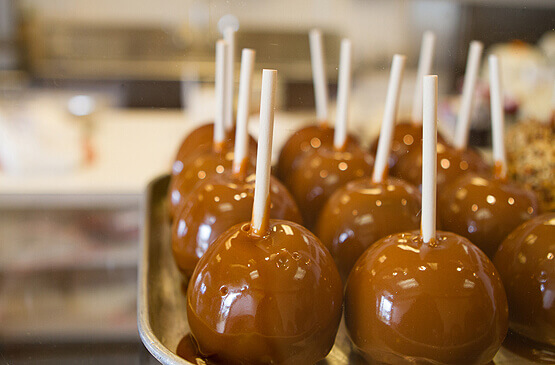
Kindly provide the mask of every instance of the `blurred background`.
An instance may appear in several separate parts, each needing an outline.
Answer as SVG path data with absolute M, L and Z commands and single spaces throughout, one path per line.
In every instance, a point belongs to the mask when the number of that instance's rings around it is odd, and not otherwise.
M 448 132 L 453 128 L 470 40 L 482 40 L 486 51 L 502 54 L 508 122 L 524 118 L 547 120 L 551 117 L 555 74 L 555 1 L 546 0 L 463 0 L 441 1 L 377 0 L 168 0 L 161 3 L 147 0 L 0 0 L 0 364 L 90 364 L 147 364 L 155 362 L 141 345 L 136 326 L 136 278 L 144 192 L 149 181 L 168 170 L 179 143 L 189 130 L 213 117 L 214 45 L 227 25 L 237 29 L 235 79 L 237 92 L 240 48 L 247 47 L 257 49 L 256 71 L 268 66 L 279 70 L 275 149 L 302 123 L 315 116 L 307 31 L 316 26 L 324 32 L 327 74 L 331 96 L 335 95 L 340 38 L 349 37 L 353 40 L 354 60 L 350 127 L 369 142 L 379 129 L 391 57 L 395 52 L 408 55 L 401 100 L 401 117 L 410 111 L 422 33 L 426 30 L 435 31 L 437 42 L 433 69 L 440 77 L 441 127 Z M 489 143 L 488 89 L 484 74 L 478 86 L 470 142 L 487 150 Z M 252 114 L 259 99 L 260 72 L 255 73 Z

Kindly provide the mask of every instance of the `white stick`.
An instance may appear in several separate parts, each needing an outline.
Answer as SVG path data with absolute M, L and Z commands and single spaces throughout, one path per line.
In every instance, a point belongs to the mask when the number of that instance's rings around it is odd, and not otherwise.
M 228 44 L 223 40 L 218 40 L 216 43 L 216 58 L 215 81 L 216 107 L 216 113 L 214 123 L 214 131 L 213 140 L 215 145 L 217 145 L 224 142 L 225 136 L 225 129 L 224 125 L 225 113 L 225 82 L 224 78 L 225 72 L 225 62 L 228 50 Z
M 505 178 L 507 172 L 504 141 L 504 115 L 503 94 L 500 76 L 500 67 L 498 57 L 494 55 L 489 55 L 490 96 L 490 102 L 492 126 L 492 131 L 493 157 L 496 168 L 496 176 L 500 178 Z
M 248 129 L 248 122 L 250 103 L 251 89 L 251 84 L 255 55 L 255 51 L 251 49 L 243 49 L 242 52 L 240 78 L 238 102 L 236 135 L 234 152 L 233 171 L 236 173 L 240 172 L 243 166 L 243 162 L 247 156 L 248 146 L 249 146 Z
M 436 190 L 437 168 L 437 107 L 438 85 L 438 77 L 435 75 L 429 75 L 424 77 L 423 82 L 423 140 L 422 159 L 423 163 L 422 172 L 422 213 L 421 230 L 423 241 L 428 243 L 435 238 L 436 232 Z
M 260 124 L 258 145 L 255 188 L 253 210 L 251 225 L 253 234 L 260 236 L 265 234 L 269 224 L 269 195 L 271 164 L 271 158 L 274 118 L 275 98 L 277 75 L 277 71 L 265 69 L 264 68 L 262 78 L 260 113 Z
M 327 82 L 325 73 L 322 35 L 321 31 L 317 29 L 312 29 L 309 34 L 309 39 L 311 59 L 312 70 L 315 100 L 317 121 L 320 123 L 327 123 L 328 119 L 328 103 Z
M 483 47 L 482 43 L 478 41 L 471 41 L 470 46 L 469 53 L 467 58 L 467 62 L 462 95 L 456 128 L 454 143 L 455 148 L 461 150 L 466 149 L 468 143 L 472 106 L 477 78 Z
M 345 145 L 347 134 L 347 125 L 349 110 L 348 111 L 351 83 L 351 41 L 348 39 L 343 39 L 341 43 L 338 82 L 337 103 L 336 118 L 334 136 L 334 146 L 337 150 L 341 150 Z
M 234 65 L 235 43 L 235 30 L 231 27 L 227 27 L 224 31 L 224 40 L 228 43 L 229 47 L 228 56 L 226 61 L 225 86 L 225 122 L 226 130 L 230 131 L 233 127 L 233 119 L 234 85 Z
M 383 180 L 387 166 L 387 162 L 391 147 L 394 125 L 395 125 L 401 86 L 406 57 L 403 55 L 396 54 L 393 58 L 391 69 L 383 118 L 379 138 L 377 153 L 372 178 L 374 182 L 379 183 Z
M 412 114 L 412 122 L 419 124 L 422 122 L 422 92 L 423 76 L 431 74 L 436 37 L 434 33 L 430 31 L 426 31 L 423 35 L 419 60 L 417 74 L 413 103 Z

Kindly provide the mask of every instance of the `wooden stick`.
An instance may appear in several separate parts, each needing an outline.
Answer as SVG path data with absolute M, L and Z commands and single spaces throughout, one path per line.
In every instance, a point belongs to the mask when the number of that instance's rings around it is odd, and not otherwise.
M 495 169 L 494 174 L 496 178 L 505 179 L 507 175 L 507 171 L 505 151 L 504 140 L 504 115 L 503 94 L 500 76 L 500 69 L 499 60 L 496 55 L 489 55 L 489 62 L 490 90 L 490 101 L 492 128 L 493 160 L 494 158 Z
M 396 54 L 393 58 L 391 69 L 383 118 L 379 137 L 378 146 L 372 179 L 376 183 L 382 182 L 387 176 L 387 162 L 391 147 L 393 131 L 395 125 L 401 86 L 406 57 L 403 55 Z
M 429 75 L 424 77 L 423 82 L 423 142 L 422 157 L 423 161 L 422 174 L 422 209 L 421 232 L 424 243 L 429 243 L 435 239 L 436 231 L 436 190 L 437 168 L 437 107 L 438 85 L 438 77 L 435 75 Z
M 348 111 L 351 83 L 351 50 L 352 48 L 350 39 L 343 39 L 341 43 L 338 82 L 337 103 L 336 120 L 334 134 L 334 148 L 337 150 L 341 150 L 345 147 L 347 135 L 347 126 L 349 110 Z
M 483 47 L 482 43 L 478 41 L 471 41 L 470 46 L 469 53 L 467 58 L 467 62 L 461 101 L 456 128 L 454 143 L 455 148 L 462 150 L 466 149 L 468 142 L 468 138 L 470 126 L 471 115 L 475 89 Z
M 417 73 L 412 112 L 412 122 L 419 125 L 422 121 L 423 116 L 422 103 L 422 94 L 423 76 L 431 74 L 436 37 L 434 33 L 430 31 L 426 31 L 423 35 L 419 60 Z
M 235 43 L 235 30 L 231 27 L 227 27 L 224 31 L 224 40 L 228 43 L 229 47 L 228 56 L 226 61 L 225 82 L 225 126 L 227 131 L 230 131 L 234 127 L 233 118 L 234 92 L 234 65 Z
M 317 121 L 322 125 L 326 125 L 328 121 L 328 101 L 327 82 L 325 73 L 324 56 L 321 31 L 317 29 L 312 29 L 309 34 L 309 40 L 314 90 Z
M 255 236 L 261 237 L 265 235 L 269 228 L 269 212 L 270 198 L 269 193 L 270 183 L 271 161 L 272 144 L 274 120 L 275 97 L 277 77 L 277 71 L 273 70 L 263 69 L 262 81 L 260 111 L 260 125 L 257 156 L 256 176 L 253 209 L 251 224 L 251 233 Z
M 228 45 L 224 40 L 218 40 L 216 43 L 216 58 L 215 79 L 216 113 L 214 123 L 214 130 L 213 139 L 215 148 L 219 149 L 224 142 L 225 138 L 225 129 L 224 125 L 225 113 L 225 62 L 227 57 Z
M 251 49 L 243 49 L 242 52 L 240 78 L 238 104 L 236 133 L 234 154 L 233 169 L 233 174 L 240 174 L 246 171 L 247 153 L 249 145 L 248 130 L 248 124 L 251 90 L 251 83 L 255 58 L 255 51 Z

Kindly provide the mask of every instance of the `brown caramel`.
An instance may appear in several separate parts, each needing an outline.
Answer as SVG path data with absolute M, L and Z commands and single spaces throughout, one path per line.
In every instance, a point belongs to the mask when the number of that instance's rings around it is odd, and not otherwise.
M 301 225 L 281 220 L 271 220 L 269 233 L 262 238 L 252 237 L 248 223 L 239 224 L 231 228 L 216 240 L 199 262 L 190 281 L 187 296 L 187 314 L 191 331 L 203 356 L 225 364 L 313 364 L 325 357 L 332 348 L 341 318 L 342 302 L 342 286 L 340 277 L 330 254 L 317 238 Z
M 470 173 L 449 184 L 439 195 L 438 220 L 441 228 L 461 235 L 467 238 L 486 253 L 492 259 L 501 243 L 512 230 L 522 223 L 538 215 L 538 202 L 534 193 L 497 179 L 488 179 L 474 173 Z
M 555 286 L 555 213 L 549 213 L 536 217 L 521 225 L 506 237 L 495 255 L 494 263 L 503 281 L 509 304 L 509 323 L 511 330 L 534 341 L 555 347 L 555 306 L 554 302 Z
M 198 185 L 215 175 L 222 175 L 231 172 L 234 157 L 233 146 L 227 143 L 221 152 L 211 152 L 199 155 L 193 160 L 177 175 L 172 177 L 169 187 L 169 213 L 171 219 L 178 213 L 179 207 L 183 205 L 189 193 Z M 255 162 L 255 155 L 253 151 L 249 149 L 249 156 L 246 171 L 247 174 L 254 172 Z
M 314 125 L 302 128 L 293 134 L 285 143 L 281 150 L 277 166 L 277 175 L 280 180 L 288 184 L 292 171 L 296 170 L 299 160 L 306 154 L 318 149 L 323 145 L 332 145 L 334 130 L 326 125 Z M 358 139 L 349 134 L 347 137 L 350 142 L 358 143 Z
M 478 153 L 472 149 L 460 150 L 453 148 L 444 143 L 438 142 L 437 147 L 437 189 L 440 194 L 446 186 L 463 175 L 469 172 L 487 173 L 491 170 Z M 420 188 L 422 181 L 422 144 L 418 143 L 405 154 L 399 157 L 396 165 L 391 170 L 391 175 L 402 179 Z
M 508 328 L 508 316 L 507 301 L 501 280 L 494 266 L 484 253 L 466 239 L 453 233 L 438 231 L 433 245 L 423 242 L 418 231 L 386 236 L 374 244 L 358 260 L 349 277 L 345 293 L 345 317 L 348 334 L 355 345 L 369 360 L 391 364 L 485 364 L 491 361 L 500 347 Z
M 201 126 L 192 131 L 183 141 L 177 152 L 176 158 L 172 166 L 172 175 L 178 175 L 188 163 L 195 158 L 200 155 L 211 152 L 213 148 L 213 140 L 214 124 L 210 123 Z M 235 127 L 231 131 L 226 131 L 224 141 L 221 147 L 233 149 L 235 138 Z M 249 135 L 250 141 L 249 148 L 254 147 L 254 152 L 256 152 L 256 141 Z
M 172 248 L 174 258 L 179 268 L 186 276 L 190 277 L 199 259 L 216 239 L 230 227 L 242 222 L 247 221 L 251 218 L 254 197 L 255 175 L 251 175 L 243 180 L 234 178 L 233 174 L 228 172 L 213 177 L 193 190 L 181 205 L 172 225 Z M 301 223 L 302 218 L 295 202 L 285 187 L 276 179 L 272 177 L 270 183 L 270 218 L 283 219 Z
M 413 123 L 409 121 L 401 121 L 394 126 L 393 134 L 390 154 L 388 158 L 388 165 L 390 169 L 395 166 L 400 156 L 402 156 L 406 154 L 415 146 L 421 145 L 422 137 L 422 125 Z M 370 150 L 372 155 L 375 155 L 378 147 L 378 137 L 371 145 Z M 438 142 L 445 142 L 444 138 L 438 133 Z
M 343 151 L 336 151 L 332 145 L 323 145 L 318 149 L 307 153 L 299 161 L 291 173 L 288 187 L 298 204 L 307 228 L 312 229 L 315 224 L 321 210 L 327 200 L 335 190 L 351 180 L 370 175 L 374 161 L 371 155 L 365 151 L 354 141 L 348 140 Z
M 357 260 L 368 247 L 386 235 L 419 228 L 420 223 L 421 197 L 417 189 L 411 185 L 399 179 L 389 178 L 381 183 L 374 183 L 371 178 L 362 178 L 350 182 L 335 191 L 325 205 L 319 217 L 315 232 L 332 255 L 344 282 L 346 282 L 349 273 Z

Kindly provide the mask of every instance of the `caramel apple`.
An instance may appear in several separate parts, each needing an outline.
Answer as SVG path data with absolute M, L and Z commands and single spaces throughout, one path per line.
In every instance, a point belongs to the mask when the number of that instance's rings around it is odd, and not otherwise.
M 277 167 L 277 175 L 283 182 L 288 182 L 290 177 L 290 171 L 295 169 L 296 161 L 304 155 L 314 149 L 318 149 L 323 144 L 331 144 L 333 140 L 333 128 L 328 126 L 328 101 L 327 84 L 325 72 L 322 39 L 322 33 L 317 29 L 312 29 L 309 34 L 313 82 L 316 110 L 316 125 L 311 125 L 304 127 L 292 134 L 282 147 L 279 157 Z
M 342 302 L 342 289 L 341 280 L 329 252 L 314 235 L 300 225 L 287 221 L 269 219 L 270 203 L 270 167 L 276 70 L 263 70 L 260 116 L 260 139 L 258 155 L 254 203 L 251 222 L 235 225 L 218 237 L 201 258 L 191 278 L 187 293 L 187 313 L 190 330 L 201 354 L 208 360 L 228 364 L 313 364 L 325 357 L 332 348 L 341 318 Z
M 499 82 L 497 60 L 496 56 L 490 56 L 490 82 L 492 110 L 493 152 L 495 163 L 494 175 L 492 179 L 474 174 L 468 174 L 459 178 L 445 188 L 440 197 L 440 202 L 442 209 L 439 214 L 439 223 L 443 229 L 465 236 L 492 258 L 498 247 L 508 234 L 518 225 L 538 215 L 538 202 L 535 194 L 507 182 L 506 165 L 503 138 L 503 119 L 502 96 Z
M 534 194 L 530 191 L 524 190 L 517 186 L 509 183 L 504 179 L 495 178 L 491 179 L 475 174 L 467 174 L 454 182 L 445 189 L 439 198 L 442 209 L 439 214 L 439 223 L 443 229 L 465 236 L 483 250 L 492 259 L 500 244 L 515 227 L 534 217 L 538 214 L 538 203 Z
M 286 185 L 293 195 L 298 204 L 303 216 L 303 220 L 307 228 L 312 229 L 315 224 L 321 209 L 327 200 L 335 190 L 347 182 L 370 174 L 373 158 L 355 142 L 347 138 L 347 129 L 348 103 L 350 83 L 350 72 L 351 44 L 348 39 L 343 39 L 341 46 L 341 55 L 338 86 L 338 102 L 336 123 L 333 144 L 323 144 L 317 149 L 311 149 L 298 160 L 291 169 L 289 173 L 290 178 L 285 180 Z
M 328 200 L 321 212 L 315 232 L 329 250 L 332 255 L 344 282 L 356 261 L 368 247 L 382 237 L 408 229 L 418 229 L 420 220 L 418 216 L 421 208 L 421 198 L 417 189 L 404 181 L 394 178 L 387 178 L 387 157 L 391 144 L 391 137 L 394 125 L 399 96 L 405 57 L 400 55 L 395 55 L 393 59 L 380 141 L 372 178 L 363 178 L 352 181 L 336 190 Z
M 409 152 L 414 146 L 418 146 L 421 142 L 422 138 L 422 80 L 424 76 L 431 73 L 436 38 L 434 32 L 426 31 L 423 35 L 422 40 L 414 93 L 411 118 L 400 122 L 395 125 L 392 139 L 391 152 L 388 158 L 388 163 L 390 170 L 395 166 L 399 158 Z M 376 154 L 378 146 L 378 137 L 371 145 L 370 152 L 373 156 Z M 440 140 L 443 140 L 440 135 Z
M 438 142 L 437 147 L 437 163 L 438 167 L 437 176 L 437 186 L 438 192 L 442 192 L 446 186 L 461 176 L 471 172 L 485 173 L 491 169 L 482 158 L 477 151 L 470 149 L 459 150 L 452 147 L 445 143 Z M 420 187 L 422 179 L 422 146 L 420 142 L 410 150 L 407 153 L 400 157 L 395 165 L 391 170 L 391 175 L 399 178 L 419 187 Z
M 436 165 L 437 76 L 425 76 L 423 84 L 423 103 L 424 147 L 422 211 L 421 230 L 394 234 L 383 238 L 369 247 L 359 259 L 349 275 L 345 291 L 345 321 L 348 333 L 356 348 L 372 363 L 401 364 L 489 364 L 500 347 L 507 331 L 508 321 L 507 301 L 501 280 L 493 265 L 484 253 L 465 238 L 449 232 L 436 231 L 435 225 L 436 195 Z
M 555 247 L 555 213 L 548 213 L 529 220 L 510 233 L 500 246 L 493 261 L 503 282 L 507 295 L 509 307 L 509 326 L 512 331 L 536 342 L 555 347 L 555 306 L 553 302 L 553 294 L 555 290 L 555 267 L 554 263 Z
M 477 41 L 471 41 L 461 100 L 461 106 L 459 110 L 453 147 L 440 138 L 437 148 L 437 189 L 441 193 L 445 186 L 459 177 L 471 171 L 481 173 L 489 171 L 488 166 L 477 151 L 467 148 L 472 104 L 481 55 L 483 47 L 482 43 Z M 422 180 L 422 147 L 420 139 L 415 143 L 411 143 L 403 154 L 397 156 L 395 166 L 390 169 L 392 175 L 403 179 L 419 187 Z M 414 140 L 408 135 L 403 138 L 410 142 Z
M 418 214 L 421 208 L 421 198 L 417 189 L 404 181 L 394 178 L 388 178 L 379 183 L 373 182 L 371 178 L 364 178 L 350 182 L 336 191 L 326 203 L 321 213 L 315 230 L 316 234 L 328 249 L 332 255 L 344 282 L 355 263 L 367 248 L 382 237 L 408 229 L 417 229 L 420 221 Z
M 220 39 L 216 46 L 216 116 L 214 124 L 210 127 L 209 125 L 202 127 L 194 132 L 200 143 L 195 150 L 190 152 L 189 157 L 176 160 L 172 169 L 172 176 L 168 190 L 169 210 L 169 216 L 172 220 L 178 210 L 178 206 L 183 204 L 184 200 L 196 185 L 215 174 L 221 174 L 231 167 L 234 156 L 234 139 L 226 139 L 227 133 L 224 126 L 225 111 L 224 92 L 225 63 L 230 46 Z M 250 155 L 246 162 L 247 173 L 252 173 L 253 157 L 256 153 L 255 144 L 249 144 L 255 148 L 247 149 Z M 213 139 L 210 145 L 202 141 L 201 137 L 211 134 Z M 191 144 L 187 144 L 186 148 L 192 148 Z
M 174 258 L 180 270 L 189 278 L 198 260 L 216 238 L 232 226 L 248 220 L 251 214 L 253 200 L 255 175 L 247 175 L 249 161 L 248 154 L 249 141 L 247 136 L 248 122 L 249 99 L 251 92 L 251 83 L 255 54 L 254 50 L 242 49 L 241 74 L 237 120 L 237 135 L 232 168 L 205 180 L 194 188 L 185 199 L 181 199 L 181 203 L 177 207 L 178 213 L 173 221 L 172 228 L 172 248 Z M 270 217 L 298 222 L 302 221 L 295 202 L 284 186 L 275 179 L 271 177 L 270 200 Z
M 174 258 L 179 268 L 186 277 L 190 277 L 198 261 L 218 236 L 225 232 L 228 228 L 241 222 L 248 221 L 251 215 L 254 196 L 255 174 L 242 179 L 231 172 L 225 172 L 200 185 L 190 193 L 189 197 L 185 200 L 172 223 L 172 249 Z M 270 218 L 283 219 L 301 224 L 302 218 L 295 202 L 285 187 L 276 179 L 272 177 L 270 184 Z
M 419 231 L 389 235 L 371 246 L 355 265 L 348 280 L 345 293 L 345 321 L 350 336 L 355 345 L 369 360 L 390 364 L 486 364 L 491 361 L 500 347 L 507 331 L 508 324 L 507 301 L 501 281 L 492 263 L 480 250 L 466 239 L 452 233 L 438 231 L 432 243 L 424 243 Z

